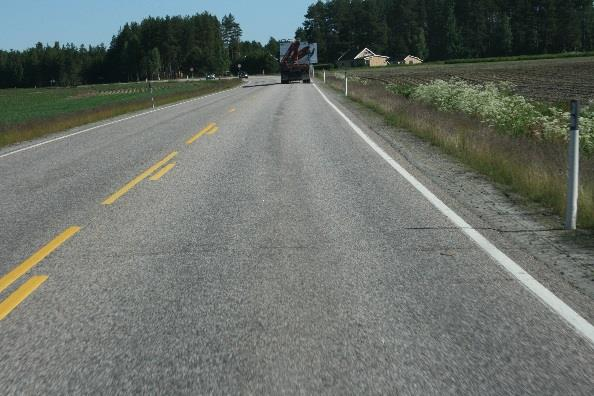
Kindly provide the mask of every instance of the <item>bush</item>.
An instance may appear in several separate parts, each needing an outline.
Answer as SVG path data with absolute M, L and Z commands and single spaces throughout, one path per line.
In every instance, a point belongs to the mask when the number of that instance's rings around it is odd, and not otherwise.
M 501 133 L 517 136 L 528 136 L 548 141 L 566 141 L 568 134 L 569 113 L 554 107 L 541 109 L 521 96 L 513 93 L 513 85 L 509 83 L 496 83 L 472 84 L 457 78 L 453 78 L 448 81 L 437 80 L 411 88 L 393 85 L 387 87 L 391 92 L 406 96 L 416 101 L 432 105 L 445 112 L 459 112 L 473 116 L 492 127 Z M 590 105 L 581 111 L 580 128 L 581 147 L 584 153 L 590 155 L 594 154 L 594 106 Z

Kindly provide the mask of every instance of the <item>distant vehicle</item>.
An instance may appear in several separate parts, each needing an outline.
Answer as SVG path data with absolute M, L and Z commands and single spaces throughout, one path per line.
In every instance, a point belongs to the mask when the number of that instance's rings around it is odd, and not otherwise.
M 213 73 L 209 74 L 207 74 L 206 79 L 207 80 L 214 80 L 216 79 L 216 75 Z
M 239 74 L 239 78 L 243 78 L 247 79 L 248 77 L 248 73 L 244 71 L 241 71 Z
M 301 81 L 304 83 L 310 83 L 310 71 L 311 65 L 317 63 L 317 43 L 312 43 L 296 41 L 284 41 L 280 42 L 280 56 L 281 84 L 287 84 L 293 81 Z

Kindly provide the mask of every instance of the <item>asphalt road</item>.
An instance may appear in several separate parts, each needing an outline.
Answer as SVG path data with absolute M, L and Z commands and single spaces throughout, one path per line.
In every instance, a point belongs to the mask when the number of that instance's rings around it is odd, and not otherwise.
M 0 322 L 0 394 L 180 393 L 483 394 L 592 394 L 594 387 L 594 350 L 591 343 L 508 273 L 377 154 L 324 100 L 313 85 L 279 85 L 276 78 L 255 78 L 243 87 L 155 112 L 8 155 L 15 147 L 0 151 L 0 277 L 0 313 L 8 312 Z

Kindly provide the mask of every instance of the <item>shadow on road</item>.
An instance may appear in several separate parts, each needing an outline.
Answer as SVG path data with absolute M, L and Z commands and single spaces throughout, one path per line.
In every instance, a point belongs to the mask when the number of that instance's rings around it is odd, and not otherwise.
M 261 84 L 247 85 L 242 86 L 242 88 L 249 88 L 262 87 L 266 86 L 281 85 L 281 83 L 279 82 L 276 82 L 272 83 L 265 83 Z

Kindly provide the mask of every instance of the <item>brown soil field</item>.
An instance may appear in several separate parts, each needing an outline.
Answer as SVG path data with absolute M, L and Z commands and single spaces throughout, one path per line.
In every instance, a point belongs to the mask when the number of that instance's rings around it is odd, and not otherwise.
M 542 102 L 558 104 L 566 103 L 572 99 L 577 99 L 584 104 L 594 101 L 594 56 L 585 58 L 578 58 L 520 61 L 485 63 L 453 64 L 431 64 L 412 66 L 397 66 L 378 69 L 350 69 L 348 73 L 355 76 L 381 80 L 386 82 L 405 85 L 416 85 L 438 79 L 447 80 L 454 77 L 460 78 L 472 83 L 497 82 L 510 82 L 515 85 L 515 92 L 530 99 Z

